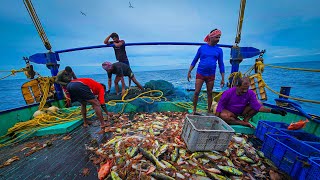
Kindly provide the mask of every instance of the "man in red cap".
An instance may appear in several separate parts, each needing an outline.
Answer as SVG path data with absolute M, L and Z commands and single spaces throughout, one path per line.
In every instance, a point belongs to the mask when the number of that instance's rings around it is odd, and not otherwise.
M 121 81 L 122 89 L 122 95 L 124 95 L 125 89 L 125 85 L 126 87 L 123 76 L 128 76 L 138 87 L 138 88 L 142 90 L 144 89 L 141 85 L 136 79 L 133 74 L 131 68 L 126 64 L 121 62 L 117 62 L 112 64 L 111 62 L 104 62 L 102 65 L 103 69 L 107 71 L 108 75 L 108 91 L 110 91 L 112 78 L 112 74 L 115 74 L 116 76 L 115 81 L 114 79 L 116 93 L 118 94 L 119 90 L 118 82 Z

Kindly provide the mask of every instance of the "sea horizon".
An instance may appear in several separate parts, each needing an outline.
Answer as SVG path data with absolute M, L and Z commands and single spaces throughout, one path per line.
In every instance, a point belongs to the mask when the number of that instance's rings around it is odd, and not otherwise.
M 133 72 L 156 72 L 178 70 L 187 70 L 190 68 L 188 67 L 186 68 L 178 68 L 168 69 L 150 70 L 137 70 Z M 283 64 L 287 64 L 289 65 L 295 63 L 303 63 L 316 62 L 320 62 L 320 58 L 319 60 L 313 60 L 301 61 L 285 62 L 267 63 L 268 64 L 272 65 Z M 26 79 L 26 76 L 22 77 L 8 76 L 10 77 L 0 80 L 0 81 L 11 80 L 15 79 L 18 80 Z M 105 75 L 105 73 L 92 73 L 88 74 L 80 73 L 75 73 L 79 76 L 94 75 Z M 251 66 L 253 65 L 244 64 L 240 64 L 240 67 L 245 66 Z M 225 63 L 225 67 L 231 67 L 231 66 L 228 62 L 228 64 Z M 196 71 L 197 65 L 196 66 L 193 70 L 194 71 Z M 63 69 L 64 68 L 60 68 L 59 71 Z M 317 67 L 313 69 L 320 68 L 320 67 Z M 48 72 L 51 72 L 49 71 L 51 70 L 47 69 Z M 132 66 L 132 69 L 134 69 L 134 66 Z M 42 76 L 45 77 L 49 77 L 47 76 Z M 228 73 L 230 72 L 225 72 Z M 245 59 L 244 61 L 246 61 Z M 292 68 L 291 66 L 290 68 Z M 311 67 L 310 69 L 312 69 Z M 1 79 L 1 75 L 0 77 Z

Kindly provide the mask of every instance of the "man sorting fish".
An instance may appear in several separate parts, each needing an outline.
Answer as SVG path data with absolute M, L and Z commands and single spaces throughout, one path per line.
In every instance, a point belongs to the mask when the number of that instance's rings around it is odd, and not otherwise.
M 222 119 L 227 123 L 231 125 L 240 125 L 247 126 L 253 128 L 249 121 L 253 116 L 259 112 L 263 112 L 277 114 L 284 116 L 287 114 L 284 110 L 272 108 L 272 109 L 264 107 L 258 100 L 254 91 L 249 89 L 250 83 L 250 82 L 248 77 L 236 78 L 236 87 L 231 88 L 225 91 L 222 95 L 217 107 L 216 111 L 216 115 Z M 243 120 L 240 120 L 239 117 L 243 117 Z

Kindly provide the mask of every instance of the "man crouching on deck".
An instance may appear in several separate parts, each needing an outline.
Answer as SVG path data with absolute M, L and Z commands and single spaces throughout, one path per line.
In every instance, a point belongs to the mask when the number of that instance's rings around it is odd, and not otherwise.
M 252 118 L 258 112 L 265 112 L 269 113 L 278 114 L 285 116 L 286 115 L 286 111 L 278 109 L 272 109 L 264 107 L 257 99 L 256 95 L 253 91 L 249 89 L 250 82 L 248 76 L 243 78 L 236 78 L 236 87 L 231 88 L 227 90 L 223 93 L 221 98 L 218 103 L 216 111 L 216 115 L 222 119 L 227 123 L 231 125 L 240 125 L 247 126 L 253 128 L 253 127 L 249 122 L 250 118 Z M 242 120 L 239 119 L 239 115 L 245 118 Z
M 103 115 L 101 109 L 101 107 L 108 116 L 109 114 L 106 108 L 105 101 L 104 97 L 106 88 L 104 84 L 101 84 L 89 78 L 79 78 L 74 80 L 73 80 L 67 85 L 67 89 L 70 94 L 71 100 L 73 102 L 77 101 L 81 103 L 81 112 L 83 117 L 84 123 L 83 127 L 87 127 L 90 124 L 86 117 L 87 111 L 86 107 L 87 103 L 87 102 L 91 104 L 94 110 L 96 115 L 101 123 L 100 128 L 101 126 L 101 131 L 98 133 L 104 133 L 104 129 L 107 125 L 104 121 Z M 98 99 L 94 96 L 98 95 Z
M 105 62 L 102 64 L 102 68 L 107 71 L 108 75 L 108 91 L 109 93 L 111 88 L 112 74 L 115 74 L 116 76 L 115 81 L 114 79 L 116 93 L 118 94 L 119 92 L 119 87 L 118 82 L 121 81 L 122 89 L 122 96 L 124 95 L 125 91 L 125 83 L 123 78 L 124 76 L 128 76 L 130 80 L 131 80 L 137 85 L 140 90 L 144 90 L 144 89 L 141 85 L 136 79 L 130 67 L 126 64 L 121 62 L 117 62 L 112 64 L 111 62 Z

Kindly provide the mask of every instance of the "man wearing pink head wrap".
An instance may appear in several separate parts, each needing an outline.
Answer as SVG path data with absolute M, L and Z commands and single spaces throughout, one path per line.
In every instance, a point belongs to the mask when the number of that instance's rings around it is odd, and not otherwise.
M 216 29 L 212 31 L 205 37 L 204 42 L 210 42 L 210 38 L 213 38 L 220 35 L 221 37 L 221 33 L 222 34 L 220 30 Z
M 196 77 L 194 97 L 193 104 L 193 114 L 198 114 L 196 110 L 198 99 L 202 86 L 205 81 L 207 89 L 208 105 L 208 111 L 210 114 L 213 99 L 212 95 L 212 91 L 214 84 L 217 62 L 218 62 L 221 76 L 221 81 L 220 86 L 223 87 L 224 85 L 224 76 L 225 70 L 223 60 L 223 52 L 221 48 L 216 44 L 219 42 L 221 35 L 221 31 L 217 29 L 214 29 L 206 36 L 204 40 L 207 44 L 200 46 L 195 57 L 192 62 L 189 69 L 187 78 L 189 82 L 191 78 L 191 72 L 200 58 L 200 61 L 198 65 Z

